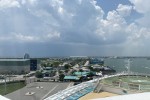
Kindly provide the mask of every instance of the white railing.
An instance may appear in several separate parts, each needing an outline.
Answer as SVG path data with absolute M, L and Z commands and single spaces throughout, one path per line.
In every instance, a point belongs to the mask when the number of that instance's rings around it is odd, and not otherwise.
M 68 88 L 57 93 L 53 95 L 48 97 L 49 98 L 43 99 L 46 100 L 66 100 L 64 99 L 76 93 L 77 92 L 78 92 L 90 86 L 93 86 L 94 88 L 94 82 L 99 81 L 103 79 L 117 76 L 126 75 L 145 75 L 150 76 L 149 74 L 144 74 L 132 72 L 130 74 L 127 72 L 119 72 L 121 73 L 117 73 L 114 75 L 106 75 L 102 77 L 98 78 L 85 82 L 82 83 L 74 86 L 72 86 Z

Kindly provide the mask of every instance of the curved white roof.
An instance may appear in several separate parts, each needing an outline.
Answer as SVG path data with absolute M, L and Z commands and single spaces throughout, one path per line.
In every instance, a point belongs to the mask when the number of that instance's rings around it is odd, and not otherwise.
M 5 97 L 0 95 L 0 100 L 12 100 Z
M 146 92 L 144 93 L 138 93 L 134 94 L 122 95 L 110 97 L 103 98 L 93 99 L 90 100 L 150 100 L 150 92 Z

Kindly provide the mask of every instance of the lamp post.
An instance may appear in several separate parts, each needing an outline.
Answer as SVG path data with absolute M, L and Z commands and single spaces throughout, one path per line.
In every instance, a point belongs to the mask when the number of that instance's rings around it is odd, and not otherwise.
M 25 85 L 27 85 L 27 74 L 26 76 L 27 72 L 27 67 L 25 67 Z
M 6 96 L 6 73 L 4 77 L 5 81 L 5 85 L 4 83 L 5 88 L 4 92 Z
M 127 70 L 127 73 L 129 76 L 130 72 L 130 66 L 131 60 L 129 59 L 126 60 L 126 65 L 125 66 Z
M 128 76 L 130 73 L 130 59 L 128 59 L 128 65 L 127 63 L 128 72 Z

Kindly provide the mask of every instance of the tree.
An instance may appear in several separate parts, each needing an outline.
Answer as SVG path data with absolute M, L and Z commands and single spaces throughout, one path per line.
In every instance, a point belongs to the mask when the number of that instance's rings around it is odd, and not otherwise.
M 79 69 L 79 72 L 83 72 L 83 69 Z
M 67 74 L 69 70 L 67 68 L 65 71 L 65 74 Z
M 60 74 L 59 76 L 59 80 L 62 81 L 64 80 L 65 75 L 64 74 Z
M 43 67 L 47 67 L 47 64 L 44 62 L 42 62 L 41 65 Z
M 60 63 L 61 62 L 55 61 L 54 61 L 52 65 L 55 67 L 58 67 Z
M 81 72 L 81 77 L 82 75 L 83 69 L 79 69 L 79 72 Z
M 39 71 L 36 71 L 35 76 L 38 78 L 43 78 L 43 73 Z
M 63 73 L 60 69 L 58 72 L 59 74 L 63 74 Z
M 69 64 L 65 64 L 64 68 L 67 69 L 69 69 L 71 66 Z
M 76 70 L 72 70 L 71 73 L 73 76 L 74 72 L 76 72 Z
M 93 67 L 89 66 L 90 71 L 93 71 Z

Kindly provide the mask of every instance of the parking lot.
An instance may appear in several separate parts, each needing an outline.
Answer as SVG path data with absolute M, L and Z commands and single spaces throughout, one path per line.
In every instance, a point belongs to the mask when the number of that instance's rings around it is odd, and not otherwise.
M 26 86 L 23 88 L 9 94 L 5 95 L 5 97 L 10 98 L 12 100 L 42 100 L 47 97 L 56 93 L 59 91 L 60 91 L 68 87 L 69 85 L 70 87 L 70 83 L 66 82 L 33 82 L 35 83 L 31 83 Z

